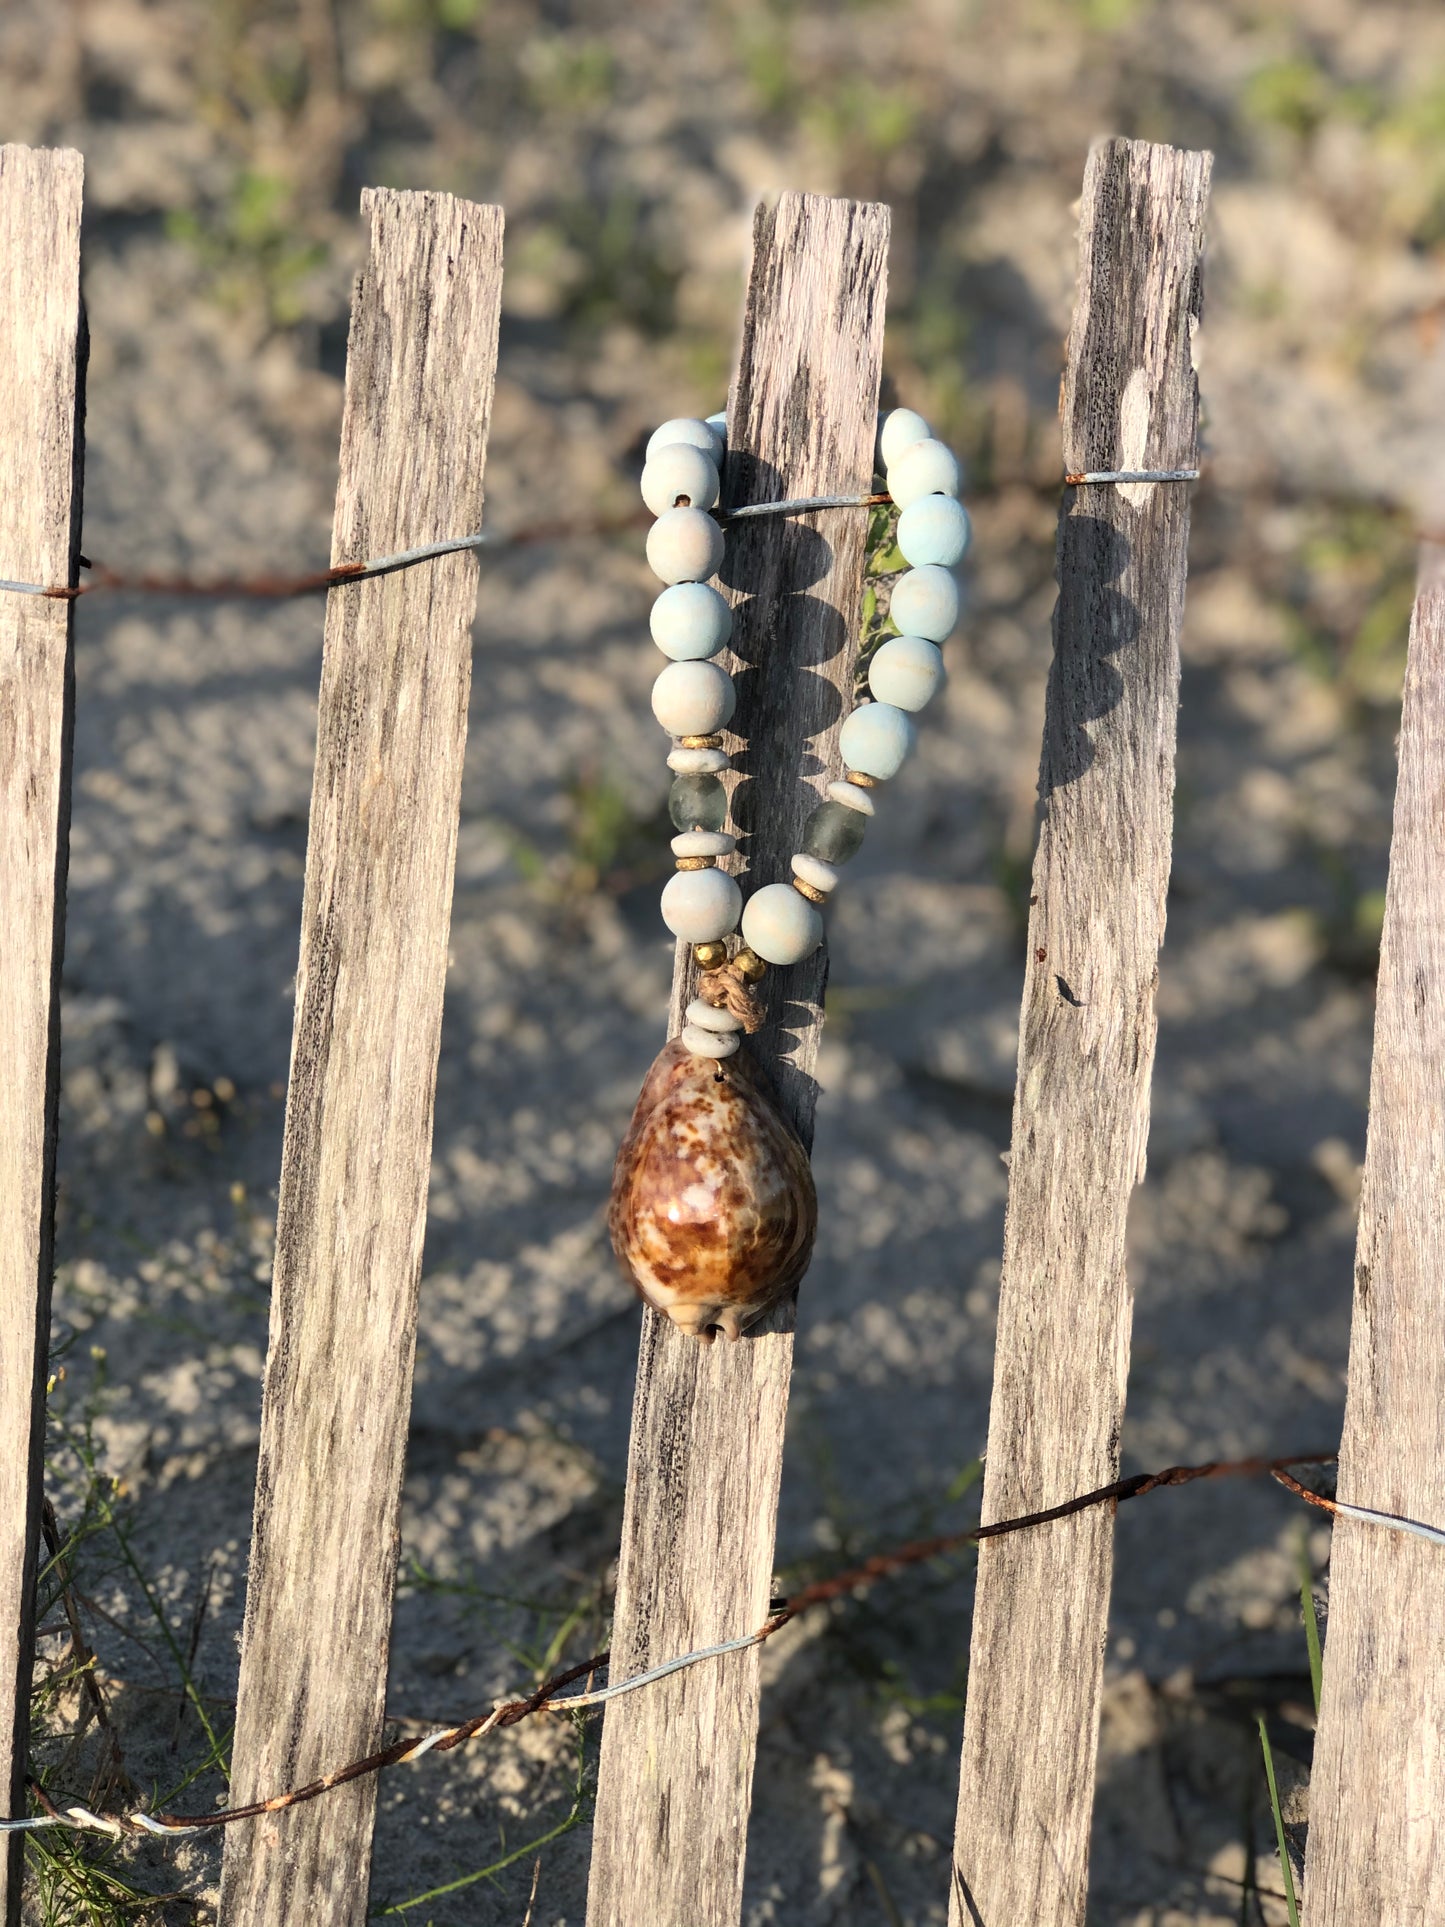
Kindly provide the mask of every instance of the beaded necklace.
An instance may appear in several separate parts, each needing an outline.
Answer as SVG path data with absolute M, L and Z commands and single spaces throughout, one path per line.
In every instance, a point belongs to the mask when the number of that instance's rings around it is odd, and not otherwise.
M 726 416 L 668 421 L 649 440 L 640 491 L 656 519 L 646 541 L 648 564 L 665 585 L 650 614 L 651 638 L 669 660 L 652 686 L 652 711 L 670 737 L 673 875 L 662 892 L 662 920 L 689 945 L 702 975 L 682 1031 L 654 1061 L 618 1156 L 609 1219 L 616 1254 L 644 1299 L 688 1332 L 709 1340 L 719 1329 L 734 1339 L 797 1285 L 810 1257 L 817 1210 L 806 1152 L 780 1112 L 759 1066 L 737 1056 L 742 1036 L 762 1022 L 753 991 L 770 966 L 786 967 L 814 953 L 824 937 L 821 912 L 876 809 L 872 792 L 898 772 L 917 740 L 914 718 L 944 679 L 940 649 L 959 617 L 959 588 L 953 572 L 970 544 L 970 521 L 959 499 L 961 466 L 920 415 L 897 408 L 880 419 L 875 455 L 887 496 L 759 505 L 743 515 L 889 500 L 900 511 L 895 540 L 908 569 L 895 578 L 888 618 L 898 630 L 866 655 L 866 696 L 845 720 L 838 739 L 845 770 L 807 819 L 789 883 L 764 883 L 747 896 L 717 861 L 736 850 L 721 773 L 730 766 L 720 735 L 735 711 L 732 678 L 712 660 L 732 636 L 732 610 L 710 580 L 723 561 L 724 533 L 714 515 L 726 451 Z

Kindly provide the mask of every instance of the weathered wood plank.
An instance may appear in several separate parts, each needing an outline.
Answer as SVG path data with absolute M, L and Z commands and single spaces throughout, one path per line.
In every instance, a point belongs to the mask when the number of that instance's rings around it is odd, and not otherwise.
M 1041 829 L 1034 868 L 983 1516 L 988 1521 L 1047 1507 L 1117 1477 L 1132 1313 L 1123 1253 L 1129 1196 L 1144 1170 L 1155 1032 L 1154 998 L 1169 871 L 1178 667 L 1190 512 L 1186 485 L 1095 485 L 1067 490 L 1060 518 L 1054 662 L 1047 697 L 1040 779 Z M 950 1920 L 996 1926 L 1083 1923 L 1113 1531 L 1112 1508 L 982 1546 L 972 1636 Z M 1210 156 L 1114 139 L 1091 152 L 1084 185 L 1079 280 L 1061 404 L 1066 472 L 1193 467 L 1197 461 L 1197 396 L 1191 353 Z
M 795 1308 L 786 1305 L 738 1342 L 705 1347 L 644 1310 L 610 1673 L 617 1680 L 684 1651 L 755 1628 L 767 1613 Z M 886 207 L 791 194 L 758 213 L 739 369 L 730 404 L 725 507 L 815 493 L 866 491 L 870 483 L 881 360 L 889 219 Z M 590 1927 L 727 1927 L 738 1920 L 758 1718 L 759 1654 L 753 1650 L 685 1673 L 609 1708 L 604 1729 L 588 1914 Z M 837 766 L 836 735 L 850 698 L 866 538 L 863 513 L 837 513 L 745 523 L 731 532 L 723 571 L 736 607 L 733 661 L 739 703 L 730 745 L 741 777 L 732 804 L 752 880 L 784 879 L 805 818 Z M 766 1065 L 803 1140 L 811 1143 L 825 958 L 822 953 L 789 971 L 768 973 L 769 1025 L 748 1043 Z M 679 945 L 671 1021 L 674 1035 L 692 990 L 690 953 Z
M 1445 1211 L 1445 894 L 1445 596 L 1437 554 L 1430 558 L 1415 609 L 1407 663 L 1392 844 L 1378 983 L 1368 1136 L 1359 1224 L 1347 1397 L 1337 1486 L 1342 1500 L 1445 1525 Z M 1305 1903 L 1309 1927 L 1426 1927 L 1445 1918 L 1445 1617 L 1441 1609 L 1442 1555 L 1438 1546 L 1341 1518 L 1334 1524 L 1321 1709 L 1311 1779 Z
M 34 1635 L 33 1590 L 41 1495 L 46 1365 L 50 1310 L 59 1064 L 59 996 L 68 846 L 73 689 L 72 603 L 0 592 L 0 1802 L 8 1815 L 22 1814 Z M 0 578 L 46 584 L 74 584 L 78 559 L 84 337 L 80 306 L 79 256 L 83 163 L 79 153 L 0 146 Z M 0 1841 L 0 1921 L 19 1921 L 21 1836 Z
M 329 594 L 259 1464 L 234 1751 L 233 1799 L 245 1802 L 297 1784 L 373 1749 L 382 1724 L 469 685 L 477 564 L 459 554 Z M 477 528 L 495 368 L 501 273 L 502 212 L 442 195 L 367 191 L 371 252 L 355 292 L 332 562 L 355 561 Z M 220 1917 L 231 1927 L 316 1921 L 334 1927 L 365 1920 L 376 1782 L 370 1780 L 227 1834 Z

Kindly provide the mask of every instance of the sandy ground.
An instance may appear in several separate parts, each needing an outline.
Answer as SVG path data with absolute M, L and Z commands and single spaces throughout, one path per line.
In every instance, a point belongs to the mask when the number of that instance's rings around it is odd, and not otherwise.
M 1415 526 L 1445 500 L 1443 21 L 1411 6 L 1201 4 L 720 6 L 357 5 L 248 7 L 18 0 L 0 17 L 0 125 L 6 138 L 79 145 L 88 162 L 85 286 L 92 331 L 84 547 L 106 561 L 218 571 L 311 565 L 326 555 L 359 185 L 437 186 L 506 204 L 508 281 L 487 499 L 497 527 L 628 510 L 648 426 L 723 402 L 755 196 L 784 185 L 884 197 L 895 205 L 890 376 L 970 457 L 977 525 L 971 613 L 949 650 L 950 684 L 838 903 L 816 1159 L 824 1228 L 802 1303 L 779 1544 L 783 1574 L 816 1573 L 969 1510 L 948 1491 L 984 1440 L 1042 696 L 1059 464 L 1054 398 L 1074 272 L 1073 210 L 1089 138 L 1110 129 L 1217 150 L 1203 373 L 1210 469 L 1197 494 L 1153 1142 L 1132 1231 L 1137 1310 L 1125 1467 L 1330 1443 L 1339 1433 L 1377 936 Z M 649 576 L 634 537 L 538 546 L 484 565 L 389 1706 L 418 1721 L 458 1717 L 517 1687 L 569 1615 L 568 1655 L 599 1645 L 620 1509 L 638 1313 L 614 1274 L 599 1217 L 615 1143 L 664 1022 L 670 951 L 655 911 L 665 771 L 647 705 Z M 319 664 L 321 606 L 188 605 L 117 596 L 82 603 L 65 1018 L 57 1417 L 72 1429 L 88 1408 L 153 1590 L 183 1642 L 199 1591 L 210 1599 L 194 1662 L 224 1726 L 244 1579 Z M 1298 1512 L 1273 1489 L 1223 1486 L 1162 1495 L 1121 1513 L 1090 1920 L 1139 1927 L 1283 1919 L 1239 1883 L 1278 1890 L 1250 1721 L 1264 1706 L 1285 1753 L 1309 1754 Z M 748 1923 L 942 1922 L 967 1645 L 967 1562 L 797 1627 L 770 1649 L 748 1874 Z M 538 1727 L 383 1781 L 373 1906 L 460 1882 L 566 1821 L 578 1768 L 571 1733 Z M 173 1785 L 200 1744 L 136 1582 L 105 1532 L 79 1555 L 132 1774 Z M 520 1923 L 536 1855 L 416 1907 L 417 1921 Z M 582 1825 L 543 1849 L 534 1922 L 582 1921 L 588 1836 Z M 138 1885 L 214 1899 L 215 1851 L 177 1846 L 113 1859 Z M 73 1506 L 72 1460 L 56 1434 L 56 1503 Z M 1322 1590 L 1327 1538 L 1304 1539 Z

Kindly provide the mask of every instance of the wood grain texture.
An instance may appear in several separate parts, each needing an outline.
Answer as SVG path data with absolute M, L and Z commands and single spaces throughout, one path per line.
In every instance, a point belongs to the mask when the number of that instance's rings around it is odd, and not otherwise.
M 329 592 L 252 1549 L 243 1638 L 232 1799 L 249 1802 L 338 1767 L 377 1746 L 382 1722 L 469 688 L 477 562 L 460 554 Z M 502 212 L 440 195 L 367 191 L 371 252 L 354 296 L 332 563 L 350 562 L 478 528 L 482 478 L 493 391 L 501 277 Z M 367 1779 L 314 1804 L 233 1829 L 226 1840 L 220 1919 L 231 1927 L 316 1921 L 334 1927 L 365 1920 L 376 1782 Z
M 736 1343 L 701 1344 L 644 1310 L 610 1674 L 618 1680 L 691 1648 L 748 1631 L 767 1615 L 795 1310 L 789 1302 Z M 724 507 L 803 494 L 864 491 L 870 484 L 881 361 L 889 219 L 884 207 L 789 193 L 757 215 L 739 368 L 730 403 Z M 737 684 L 732 812 L 750 882 L 784 880 L 805 819 L 838 766 L 835 737 L 850 703 L 866 541 L 863 511 L 748 522 L 730 531 L 722 573 L 736 610 L 731 669 Z M 759 1654 L 752 1650 L 688 1672 L 610 1707 L 604 1727 L 588 1914 L 590 1927 L 725 1927 L 738 1922 L 758 1716 Z M 825 956 L 767 977 L 768 1026 L 746 1045 L 766 1067 L 803 1142 L 811 1144 Z M 669 1033 L 676 1034 L 693 983 L 690 953 L 680 944 Z
M 45 1385 L 53 1255 L 54 1182 L 59 1078 L 59 997 L 68 837 L 73 692 L 72 603 L 0 592 L 0 1804 L 8 1816 L 25 1812 L 24 1778 L 34 1636 L 33 1591 L 41 1493 Z M 80 308 L 79 256 L 83 163 L 78 153 L 0 146 L 0 577 L 44 584 L 74 584 L 79 550 L 80 468 L 84 334 Z M 0 1921 L 19 1921 L 21 1836 L 0 1840 Z
M 1445 586 L 1436 581 L 1417 598 L 1408 655 L 1393 832 L 1379 972 L 1367 1147 L 1359 1223 L 1347 1398 L 1337 1487 L 1343 1500 L 1445 1526 L 1445 1028 Z M 1441 1608 L 1442 1556 L 1439 1547 L 1357 1521 L 1338 1519 L 1334 1525 L 1322 1699 L 1310 1786 L 1310 1820 L 1304 1900 L 1307 1927 L 1433 1927 L 1445 1917 L 1445 1616 Z
M 1154 1001 L 1169 872 L 1178 668 L 1190 512 L 1186 485 L 1096 485 L 1065 492 L 1057 551 L 1059 590 L 1040 774 L 1041 824 L 1033 876 L 996 1355 L 983 1501 L 985 1522 L 1050 1506 L 1117 1477 L 1132 1311 L 1123 1255 L 1129 1198 L 1144 1169 L 1156 1025 Z M 1113 1531 L 1112 1507 L 981 1547 L 972 1637 L 950 1919 L 991 1927 L 1083 1923 Z M 1115 139 L 1091 152 L 1084 185 L 1078 290 L 1061 401 L 1065 471 L 1192 467 L 1197 461 L 1197 394 L 1191 354 L 1210 157 Z

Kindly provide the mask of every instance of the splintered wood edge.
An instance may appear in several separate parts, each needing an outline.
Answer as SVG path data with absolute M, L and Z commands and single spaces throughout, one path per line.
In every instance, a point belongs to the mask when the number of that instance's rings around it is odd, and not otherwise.
M 703 1346 L 644 1309 L 612 1653 L 613 1678 L 758 1625 L 767 1611 L 792 1344 L 793 1305 L 786 1304 L 741 1342 Z M 724 506 L 797 494 L 863 492 L 871 480 L 881 359 L 889 217 L 885 207 L 790 194 L 758 215 L 739 370 L 731 401 Z M 684 1673 L 610 1706 L 604 1726 L 588 1911 L 589 1927 L 731 1927 L 738 1921 L 758 1716 L 759 1664 L 756 1650 Z M 849 705 L 867 535 L 862 511 L 753 521 L 731 531 L 722 576 L 736 608 L 732 668 L 739 702 L 730 744 L 742 773 L 732 801 L 752 879 L 784 880 L 805 819 L 835 767 L 837 731 Z M 751 1041 L 805 1143 L 811 1140 L 815 1062 L 826 959 L 821 955 L 767 978 L 770 1027 Z M 673 1006 L 674 1030 L 691 989 L 690 959 L 680 948 Z M 822 541 L 833 553 L 825 575 L 814 579 Z

